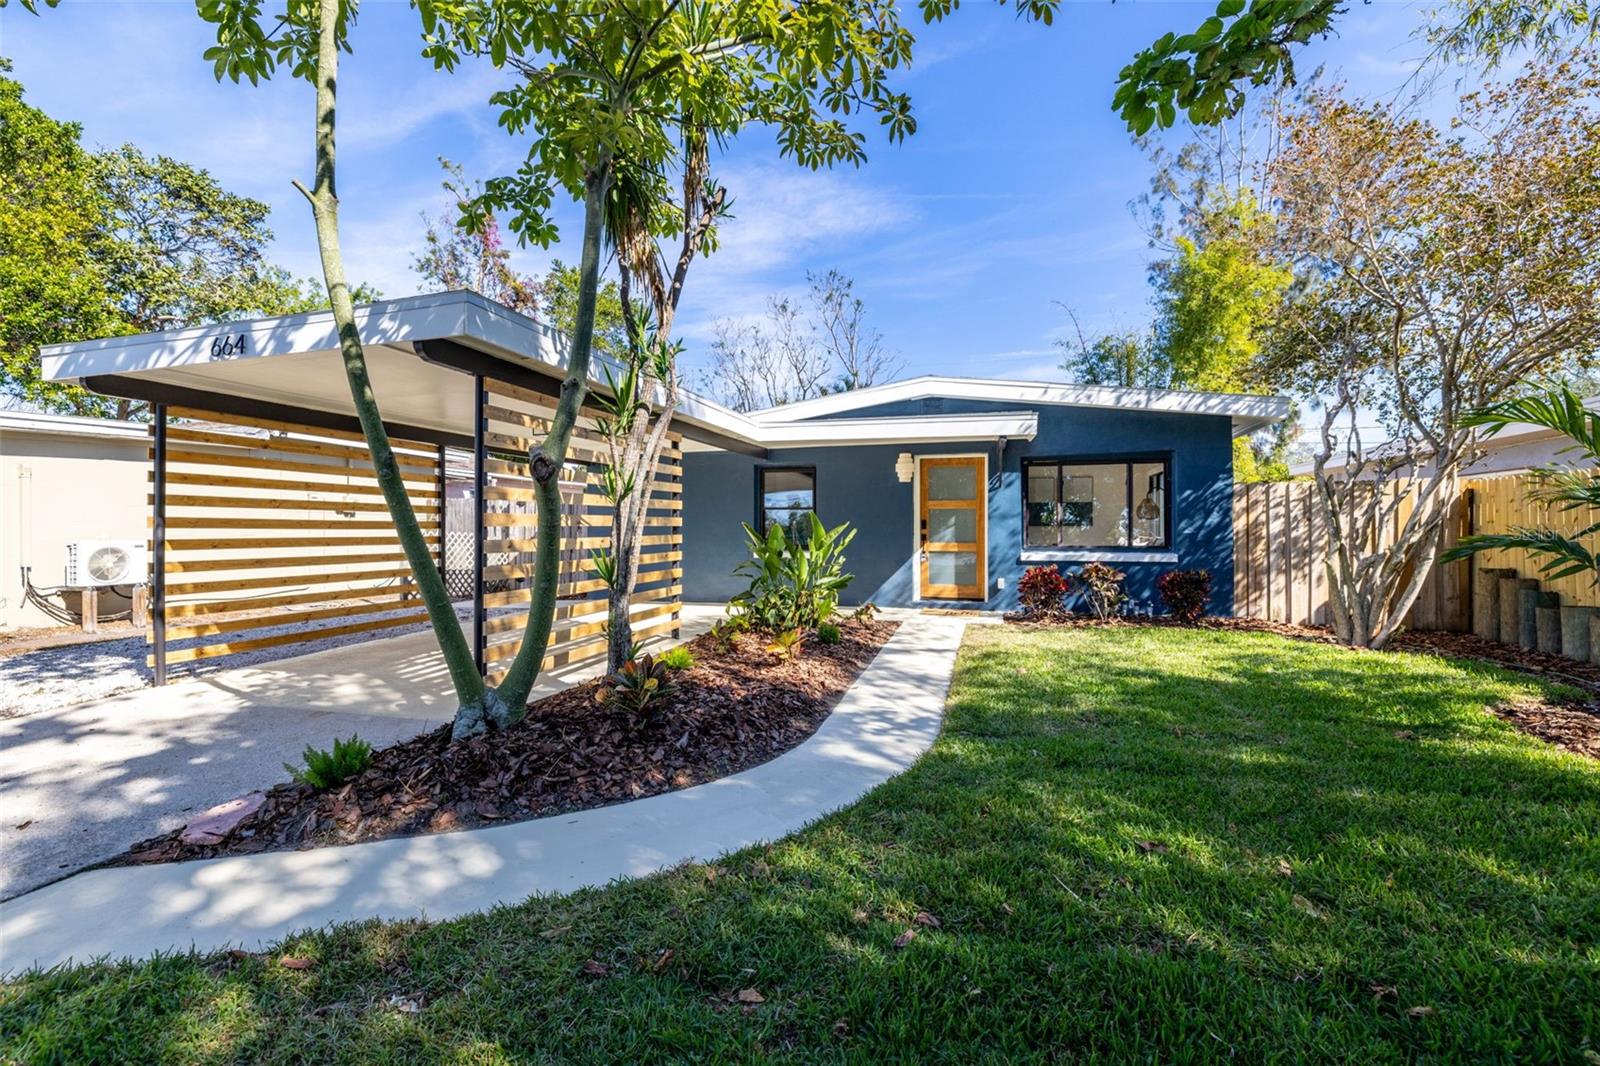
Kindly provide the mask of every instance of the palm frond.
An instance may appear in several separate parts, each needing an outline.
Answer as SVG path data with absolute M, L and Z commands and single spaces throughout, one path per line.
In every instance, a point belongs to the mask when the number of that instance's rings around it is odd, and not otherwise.
M 1442 562 L 1453 562 L 1487 550 L 1517 550 L 1548 558 L 1538 569 L 1548 581 L 1588 572 L 1596 584 L 1600 586 L 1600 558 L 1574 538 L 1553 530 L 1518 528 L 1508 533 L 1478 534 L 1464 537 L 1440 556 Z
M 1539 394 L 1509 400 L 1468 413 L 1459 422 L 1464 428 L 1489 428 L 1491 436 L 1510 425 L 1521 423 L 1531 424 L 1554 430 L 1570 438 L 1592 458 L 1600 459 L 1600 420 L 1584 406 L 1582 398 L 1567 385 Z

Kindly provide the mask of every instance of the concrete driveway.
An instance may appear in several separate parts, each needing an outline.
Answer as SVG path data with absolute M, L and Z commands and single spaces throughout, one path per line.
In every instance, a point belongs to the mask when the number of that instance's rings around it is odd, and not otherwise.
M 120 853 L 133 843 L 186 824 L 193 814 L 247 792 L 287 780 L 284 762 L 299 764 L 307 743 L 326 748 L 333 738 L 358 734 L 379 748 L 448 722 L 455 711 L 454 696 L 430 632 L 367 642 L 227 671 L 61 709 L 0 720 L 0 900 L 15 896 Z M 543 695 L 596 675 L 599 665 L 590 663 L 546 673 L 534 695 Z M 698 635 L 723 613 L 721 606 L 685 605 L 683 640 Z

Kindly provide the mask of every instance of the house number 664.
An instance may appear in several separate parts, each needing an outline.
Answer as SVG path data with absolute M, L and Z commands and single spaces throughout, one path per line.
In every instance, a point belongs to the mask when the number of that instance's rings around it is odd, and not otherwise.
M 210 354 L 212 358 L 225 358 L 245 354 L 247 347 L 247 335 L 240 334 L 236 336 L 227 336 L 217 337 L 212 340 L 210 348 Z

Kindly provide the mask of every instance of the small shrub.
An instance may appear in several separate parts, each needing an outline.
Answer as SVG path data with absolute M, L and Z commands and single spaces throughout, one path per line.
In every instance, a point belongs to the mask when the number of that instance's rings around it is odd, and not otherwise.
M 1069 588 L 1066 578 L 1053 566 L 1035 566 L 1027 569 L 1018 584 L 1019 601 L 1028 615 L 1050 616 L 1059 612 Z
M 695 664 L 695 659 L 689 648 L 684 645 L 678 645 L 664 651 L 657 657 L 657 661 L 671 671 L 681 671 L 691 669 Z
M 621 668 L 609 675 L 596 692 L 596 701 L 626 712 L 640 725 L 653 719 L 660 705 L 675 688 L 670 676 L 671 671 L 661 658 L 645 654 L 623 664 Z
M 850 616 L 852 620 L 859 621 L 870 622 L 880 609 L 873 602 L 866 602 L 859 606 Z
M 1103 621 L 1117 614 L 1127 598 L 1122 584 L 1126 577 L 1125 573 L 1107 564 L 1097 561 L 1085 564 L 1077 574 L 1072 584 L 1079 591 L 1090 610 L 1097 618 Z
M 333 788 L 358 775 L 369 767 L 372 757 L 372 745 L 353 734 L 348 740 L 335 739 L 331 751 L 307 746 L 303 754 L 304 768 L 297 768 L 288 763 L 282 764 L 293 780 L 317 789 Z
M 732 597 L 731 607 L 757 629 L 776 633 L 798 628 L 813 628 L 834 614 L 840 593 L 854 577 L 844 571 L 844 552 L 856 534 L 847 522 L 828 530 L 812 512 L 808 531 L 791 536 L 791 531 L 774 522 L 763 536 L 746 523 L 745 529 L 750 557 L 736 568 L 734 574 L 748 579 L 748 588 Z
M 1192 623 L 1203 617 L 1209 599 L 1211 587 L 1211 576 L 1208 571 L 1200 569 L 1171 570 L 1159 576 L 1157 581 L 1158 593 L 1171 615 L 1181 622 Z
M 722 653 L 728 653 L 734 650 L 738 636 L 748 630 L 748 623 L 744 615 L 732 615 L 713 624 L 708 633 L 716 649 Z
M 777 656 L 780 661 L 788 661 L 798 657 L 804 640 L 804 634 L 802 630 L 796 628 L 783 631 L 775 635 L 767 647 L 767 651 Z
M 818 642 L 823 645 L 838 645 L 842 639 L 842 631 L 838 625 L 830 622 L 825 622 L 818 626 L 816 633 Z

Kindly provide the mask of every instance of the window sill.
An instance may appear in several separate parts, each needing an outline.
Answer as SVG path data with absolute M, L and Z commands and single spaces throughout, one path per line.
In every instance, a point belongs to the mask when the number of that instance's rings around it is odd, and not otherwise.
M 1101 549 L 1027 549 L 1020 554 L 1020 561 L 1025 563 L 1064 562 L 1087 562 L 1098 561 L 1116 563 L 1178 563 L 1177 552 L 1166 550 L 1136 550 L 1105 548 Z

